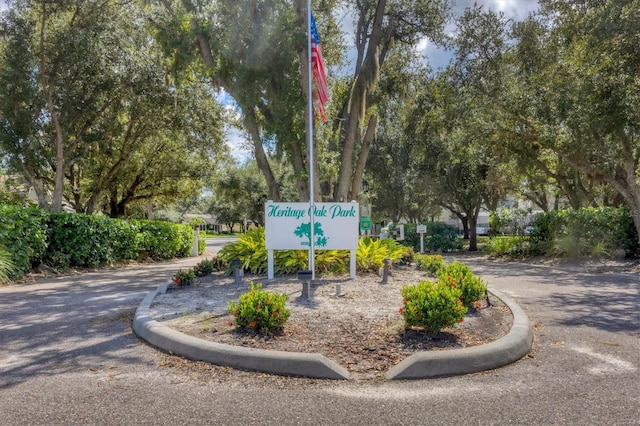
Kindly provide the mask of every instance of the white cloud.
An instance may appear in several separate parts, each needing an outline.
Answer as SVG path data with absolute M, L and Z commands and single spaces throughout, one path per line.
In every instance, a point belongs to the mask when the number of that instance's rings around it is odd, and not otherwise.
M 245 133 L 231 126 L 227 126 L 225 130 L 226 138 L 226 142 L 230 149 L 233 157 L 237 162 L 243 163 L 253 156 L 253 153 L 251 149 L 250 144 Z
M 531 13 L 538 9 L 538 0 L 454 0 L 453 8 L 453 12 L 456 16 L 462 14 L 466 8 L 472 7 L 476 4 L 488 10 L 503 13 L 506 18 L 518 21 L 525 19 Z M 420 41 L 415 49 L 424 56 L 434 71 L 445 67 L 451 58 L 451 52 L 437 46 L 425 38 Z M 445 33 L 451 35 L 455 32 L 455 24 L 452 22 L 445 27 Z
M 526 18 L 528 14 L 538 9 L 538 0 L 454 0 L 454 13 L 462 13 L 466 7 L 472 7 L 476 4 L 490 10 L 504 13 L 505 17 L 516 20 L 522 20 Z

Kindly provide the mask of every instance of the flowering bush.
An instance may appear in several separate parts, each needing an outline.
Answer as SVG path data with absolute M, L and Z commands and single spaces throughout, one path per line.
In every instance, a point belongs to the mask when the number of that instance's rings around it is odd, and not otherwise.
M 196 275 L 193 269 L 180 269 L 173 277 L 173 282 L 178 286 L 184 286 L 192 284 L 194 282 Z
M 262 285 L 251 283 L 251 287 L 250 291 L 241 295 L 238 302 L 231 301 L 228 305 L 228 311 L 234 318 L 235 325 L 239 327 L 253 329 L 262 333 L 269 333 L 284 325 L 290 315 L 290 311 L 284 306 L 289 296 L 286 294 L 277 294 L 262 290 Z
M 438 284 L 427 281 L 423 281 L 415 285 L 403 285 L 401 292 L 404 301 L 400 311 L 404 318 L 406 328 L 416 327 L 423 328 L 426 334 L 436 334 L 443 328 L 462 322 L 467 311 L 460 299 L 462 293 L 460 289 L 454 286 Z
M 440 255 L 430 255 L 418 254 L 414 256 L 415 263 L 418 269 L 426 272 L 432 275 L 432 276 L 436 276 L 441 268 L 444 266 L 443 257 Z
M 483 280 L 479 277 L 473 274 L 471 270 L 468 266 L 461 263 L 453 262 L 453 263 L 443 266 L 437 274 L 438 279 L 438 283 L 452 287 L 458 288 L 461 292 L 461 299 L 462 303 L 468 306 L 475 306 L 475 302 L 486 296 L 487 288 Z

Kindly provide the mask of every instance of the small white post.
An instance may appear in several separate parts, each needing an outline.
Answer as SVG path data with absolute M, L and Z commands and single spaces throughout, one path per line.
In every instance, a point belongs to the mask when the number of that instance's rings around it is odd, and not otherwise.
M 267 250 L 268 256 L 268 279 L 270 280 L 274 278 L 274 254 L 273 250 Z
M 351 250 L 350 253 L 350 278 L 355 280 L 356 276 L 356 250 Z
M 196 227 L 194 227 L 194 237 L 192 245 L 191 257 L 195 257 L 199 256 L 199 229 Z

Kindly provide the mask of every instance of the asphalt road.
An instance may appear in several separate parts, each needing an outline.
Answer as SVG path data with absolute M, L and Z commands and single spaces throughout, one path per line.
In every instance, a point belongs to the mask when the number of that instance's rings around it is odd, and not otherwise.
M 197 368 L 145 345 L 131 333 L 130 320 L 142 297 L 181 267 L 194 264 L 200 259 L 192 258 L 181 261 L 47 279 L 34 283 L 0 288 L 0 425 L 188 425 L 381 425 L 456 424 L 579 425 L 640 425 L 640 276 L 636 274 L 595 274 L 517 264 L 493 264 L 470 258 L 463 260 L 493 286 L 513 298 L 527 313 L 535 329 L 536 340 L 531 355 L 503 369 L 459 377 L 401 382 L 348 382 L 276 377 L 215 367 Z

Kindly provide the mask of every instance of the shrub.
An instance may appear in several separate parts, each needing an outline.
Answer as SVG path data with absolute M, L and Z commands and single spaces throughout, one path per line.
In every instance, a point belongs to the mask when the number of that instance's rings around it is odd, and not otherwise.
M 258 274 L 265 273 L 267 269 L 267 253 L 265 241 L 265 230 L 261 227 L 241 235 L 237 241 L 222 248 L 219 253 L 219 257 L 228 264 L 236 257 L 242 261 L 241 269 Z M 380 240 L 365 237 L 359 239 L 356 254 L 356 266 L 361 271 L 376 271 L 383 266 L 384 258 L 389 258 L 396 263 L 412 256 L 411 249 L 391 239 Z M 348 272 L 349 258 L 349 250 L 316 250 L 315 255 L 315 263 L 316 271 L 337 274 Z M 299 270 L 308 268 L 308 250 L 277 250 L 274 254 L 274 274 L 293 274 Z
M 15 267 L 11 258 L 11 254 L 7 251 L 0 247 L 0 285 L 8 282 L 11 275 L 12 275 L 14 267 Z
M 424 250 L 431 252 L 448 252 L 462 249 L 462 245 L 457 236 L 456 230 L 452 227 L 442 222 L 427 222 L 427 231 L 424 237 Z M 412 248 L 415 252 L 419 252 L 420 248 L 420 235 L 417 231 L 417 225 L 408 223 L 404 225 L 405 231 L 405 240 L 401 243 Z
M 530 235 L 531 242 L 536 253 L 560 256 L 604 255 L 609 255 L 620 249 L 624 249 L 626 257 L 637 257 L 639 252 L 638 238 L 634 223 L 627 207 L 602 207 L 600 208 L 585 208 L 577 210 L 557 210 L 537 214 L 532 224 L 533 230 Z
M 520 236 L 498 236 L 489 240 L 485 246 L 484 249 L 487 253 L 496 256 L 509 256 L 515 258 L 533 254 L 531 243 L 530 239 Z
M 454 261 L 453 263 L 443 266 L 440 270 L 437 277 L 439 284 L 459 289 L 461 293 L 461 300 L 464 305 L 469 306 L 486 296 L 487 289 L 486 285 L 481 278 L 472 273 L 471 269 L 466 265 Z
M 47 250 L 47 221 L 48 213 L 37 207 L 24 207 L 13 205 L 0 205 L 0 245 L 10 251 L 14 267 L 11 272 L 9 278 L 16 279 L 23 277 L 25 273 L 30 272 L 33 267 L 41 263 Z
M 119 261 L 126 260 L 136 260 L 139 256 L 140 247 L 142 240 L 142 234 L 140 233 L 138 225 L 136 221 L 117 219 L 111 219 L 109 231 L 114 258 Z
M 274 273 L 279 274 L 294 274 L 299 270 L 308 269 L 308 251 L 304 250 L 279 250 L 274 252 Z M 265 269 L 266 271 L 266 264 Z
M 111 221 L 108 217 L 62 212 L 51 212 L 48 219 L 48 237 L 49 245 L 45 261 L 49 266 L 67 268 L 71 266 L 94 266 L 102 263 L 115 261 L 113 245 L 114 236 L 111 227 Z
M 228 311 L 234 318 L 234 322 L 237 327 L 251 329 L 255 330 L 261 333 L 269 333 L 283 326 L 290 316 L 290 312 L 285 306 L 288 296 L 287 294 L 277 294 L 262 290 L 262 285 L 251 283 L 251 287 L 250 291 L 241 295 L 237 304 L 233 301 L 228 303 Z
M 443 328 L 452 326 L 464 319 L 467 309 L 460 300 L 461 292 L 459 288 L 446 285 L 435 284 L 428 281 L 423 281 L 415 285 L 403 285 L 401 292 L 404 301 L 400 311 L 404 318 L 406 328 L 418 327 L 423 328 L 426 334 L 436 334 Z
M 202 261 L 195 265 L 193 269 L 195 273 L 195 275 L 200 277 L 208 275 L 216 271 L 222 271 L 224 268 L 224 262 L 217 257 L 210 259 L 203 259 Z
M 418 269 L 424 271 L 433 276 L 436 276 L 441 268 L 445 265 L 441 255 L 433 255 L 417 254 L 414 258 Z
M 336 274 L 340 274 L 348 272 L 349 268 L 350 255 L 348 250 L 320 250 L 316 252 L 315 262 L 316 270 L 322 273 Z
M 188 256 L 191 252 L 194 233 L 193 228 L 185 224 L 177 224 L 163 221 L 141 220 L 134 221 L 138 227 L 141 234 L 140 250 L 145 251 L 151 258 L 166 259 Z
M 462 249 L 462 243 L 458 240 L 456 231 L 453 227 L 441 222 L 429 222 L 427 225 L 427 234 L 425 235 L 424 248 L 429 251 L 434 252 L 438 251 L 445 252 Z
M 265 239 L 265 230 L 262 226 L 240 235 L 238 240 L 235 243 L 229 244 L 222 248 L 218 254 L 219 258 L 228 264 L 235 258 L 242 260 L 241 269 L 258 274 L 265 273 L 267 268 L 267 253 Z
M 177 286 L 185 286 L 193 284 L 195 280 L 196 274 L 193 269 L 179 269 L 173 277 L 172 280 Z
M 356 251 L 356 260 L 357 268 L 361 271 L 370 271 L 377 272 L 380 268 L 384 266 L 384 259 L 389 258 L 394 263 L 396 263 L 405 257 L 408 252 L 408 248 L 391 239 L 386 239 L 382 240 L 366 237 L 358 239 L 358 247 Z

